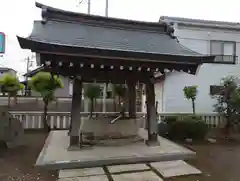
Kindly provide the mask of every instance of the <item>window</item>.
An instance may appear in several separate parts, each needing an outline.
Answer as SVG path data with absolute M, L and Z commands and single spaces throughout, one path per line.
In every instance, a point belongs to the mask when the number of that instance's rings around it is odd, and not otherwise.
M 211 85 L 210 88 L 210 95 L 220 95 L 221 91 L 223 87 L 224 86 L 215 85 Z
M 220 62 L 235 63 L 236 57 L 236 42 L 226 41 L 216 41 L 214 40 L 210 42 L 210 49 L 211 55 L 215 55 L 216 56 L 215 60 L 216 62 Z

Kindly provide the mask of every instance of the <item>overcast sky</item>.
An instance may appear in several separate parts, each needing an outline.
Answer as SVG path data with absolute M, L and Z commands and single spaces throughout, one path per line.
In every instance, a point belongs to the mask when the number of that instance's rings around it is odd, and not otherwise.
M 114 17 L 146 21 L 158 21 L 160 16 L 173 16 L 189 18 L 193 18 L 211 20 L 227 21 L 240 22 L 239 9 L 240 5 L 240 1 L 236 0 L 202 0 L 198 1 L 192 0 L 169 0 L 171 1 L 163 0 L 109 0 L 109 16 Z M 0 0 L 0 32 L 4 32 L 7 36 L 6 48 L 6 52 L 4 56 L 0 58 L 0 66 L 4 65 L 15 69 L 21 74 L 25 72 L 26 66 L 23 60 L 25 58 L 29 55 L 31 55 L 31 51 L 21 50 L 16 39 L 16 35 L 26 36 L 31 32 L 33 20 L 37 19 L 41 19 L 41 13 L 39 9 L 35 7 L 35 0 Z M 87 13 L 87 0 L 83 0 L 82 4 L 77 6 L 77 0 L 39 0 L 39 2 L 59 8 L 77 12 L 82 12 Z M 91 0 L 91 14 L 104 15 L 105 11 L 105 0 Z

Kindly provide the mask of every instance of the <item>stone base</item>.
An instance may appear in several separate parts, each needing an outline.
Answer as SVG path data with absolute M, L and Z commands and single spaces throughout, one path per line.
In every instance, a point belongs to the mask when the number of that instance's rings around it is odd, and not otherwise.
M 133 136 L 135 137 L 131 137 L 116 139 L 104 139 L 100 140 L 96 139 L 93 141 L 95 147 L 96 146 L 123 146 L 128 145 L 141 142 L 144 142 L 144 139 L 138 136 Z
M 145 144 L 149 146 L 160 146 L 160 142 L 157 140 L 145 140 Z
M 70 136 L 70 146 L 69 144 L 70 148 L 72 146 L 78 146 L 79 144 L 79 136 Z
M 140 120 L 136 119 L 122 119 L 118 120 L 113 123 L 110 122 L 115 118 L 108 117 L 110 118 L 84 119 L 81 122 L 80 131 L 84 133 L 85 132 L 93 133 L 94 137 L 100 139 L 115 139 L 133 137 L 138 135 L 138 133 L 140 126 Z
M 68 148 L 70 139 L 67 135 L 67 131 L 51 131 L 39 156 L 36 162 L 35 166 L 51 170 L 71 169 L 76 168 L 82 168 L 97 167 L 113 165 L 144 163 L 158 162 L 163 161 L 170 161 L 174 160 L 187 159 L 195 156 L 195 153 L 164 138 L 158 137 L 159 142 L 161 143 L 160 146 L 150 147 L 146 146 L 146 144 L 140 142 L 132 144 L 121 146 L 115 147 L 117 146 L 102 147 L 104 146 L 94 146 L 90 149 L 81 149 L 78 151 L 70 151 L 66 148 Z M 149 139 L 146 130 L 140 129 L 139 136 L 145 140 Z M 154 144 L 156 145 L 156 141 Z
M 151 146 L 159 146 L 160 144 L 158 138 L 158 134 L 157 133 L 153 133 L 149 135 L 148 140 L 145 141 L 146 145 Z

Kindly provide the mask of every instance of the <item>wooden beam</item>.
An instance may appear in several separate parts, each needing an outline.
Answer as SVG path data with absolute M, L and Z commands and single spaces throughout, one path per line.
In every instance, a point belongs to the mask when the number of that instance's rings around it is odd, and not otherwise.
M 90 58 L 73 56 L 63 55 L 43 54 L 41 54 L 41 63 L 44 64 L 46 60 L 47 61 L 58 62 L 60 61 L 69 64 L 69 62 L 71 62 L 77 66 L 81 64 L 82 63 L 85 67 L 94 64 L 96 68 L 97 67 L 101 68 L 101 65 L 108 67 L 114 66 L 115 68 L 119 68 L 122 66 L 125 68 L 129 69 L 131 67 L 132 71 L 140 70 L 141 71 L 147 71 L 149 70 L 153 72 L 157 72 L 159 71 L 163 73 L 164 69 L 175 70 L 184 70 L 184 72 L 188 72 L 188 70 L 191 70 L 191 72 L 195 73 L 198 66 L 197 64 L 193 62 L 194 63 L 187 64 L 183 62 L 177 62 L 173 63 L 165 61 L 161 62 L 150 62 L 146 61 L 146 62 L 139 61 L 123 60 L 117 58 L 115 59 L 111 59 L 96 57 L 88 57 Z
M 136 81 L 145 82 L 147 81 L 149 76 L 150 76 L 150 73 L 137 72 L 133 72 L 128 70 L 115 70 L 104 69 L 84 68 L 80 68 L 75 66 L 71 67 L 64 67 L 66 68 L 55 66 L 51 66 L 53 67 L 46 67 L 46 71 L 53 72 L 60 75 L 65 76 L 73 76 L 78 75 L 82 77 L 82 81 L 85 82 L 94 82 L 92 81 L 101 82 L 109 82 L 109 81 L 113 83 L 123 83 L 130 78 Z

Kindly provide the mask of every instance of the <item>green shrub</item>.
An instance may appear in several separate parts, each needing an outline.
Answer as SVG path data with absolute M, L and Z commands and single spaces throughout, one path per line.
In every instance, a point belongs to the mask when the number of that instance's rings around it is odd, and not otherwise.
M 201 121 L 201 117 L 196 115 L 186 115 L 188 116 L 184 116 L 183 115 L 182 120 L 189 121 Z
M 208 129 L 207 124 L 200 120 L 195 119 L 189 120 L 191 119 L 182 119 L 184 120 L 180 120 L 173 122 L 169 128 L 168 136 L 170 139 L 179 140 L 185 140 L 186 138 L 190 138 L 194 140 L 203 140 L 205 137 L 208 131 Z
M 178 120 L 178 116 L 166 116 L 163 120 L 165 123 L 170 124 L 171 124 Z

